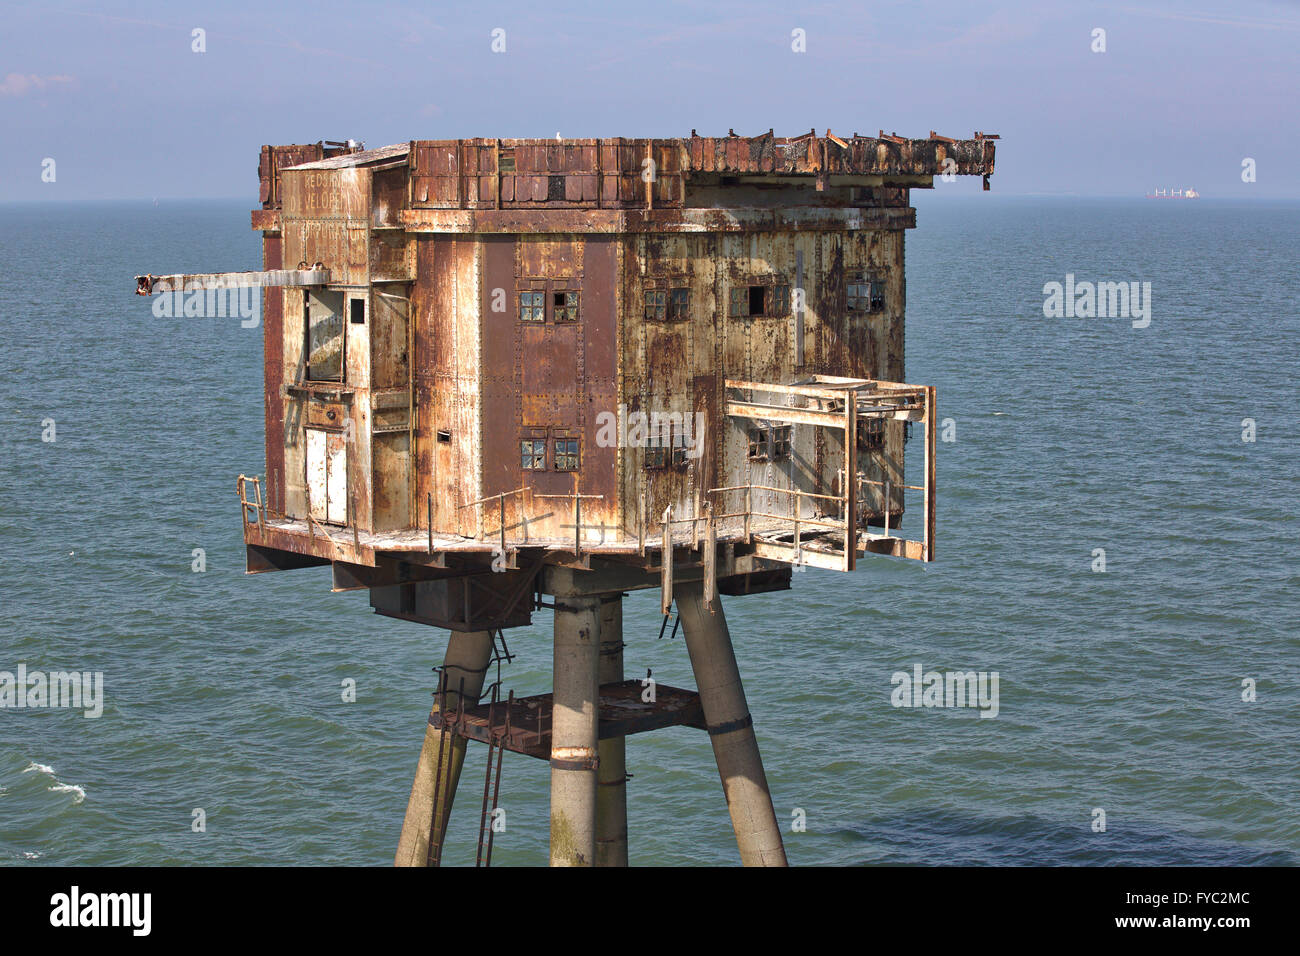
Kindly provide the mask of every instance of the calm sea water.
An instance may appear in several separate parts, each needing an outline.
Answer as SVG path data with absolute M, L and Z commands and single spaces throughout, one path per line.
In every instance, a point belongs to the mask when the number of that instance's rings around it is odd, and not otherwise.
M 941 416 L 954 419 L 957 440 L 940 445 L 938 563 L 928 566 L 876 557 L 854 576 L 808 570 L 787 593 L 731 600 L 727 608 L 779 818 L 804 810 L 808 830 L 785 835 L 792 864 L 1296 863 L 1300 845 L 1297 504 L 1300 205 L 1029 200 L 919 196 L 918 229 L 908 235 L 908 381 L 938 385 Z M 331 594 L 327 569 L 245 577 L 233 476 L 262 470 L 261 332 L 229 319 L 158 319 L 132 290 L 135 273 L 256 268 L 261 257 L 244 202 L 0 206 L 0 317 L 6 369 L 0 386 L 0 669 L 103 671 L 107 702 L 100 720 L 64 710 L 0 710 L 0 862 L 19 864 L 386 864 L 392 860 L 445 633 L 373 615 L 363 593 Z M 682 728 L 629 739 L 631 861 L 641 864 L 732 864 L 738 856 L 706 735 Z M 510 755 L 501 782 L 508 829 L 495 843 L 499 864 L 545 863 L 549 772 L 543 762 Z M 1151 282 L 1154 319 L 1141 331 L 1122 319 L 1044 319 L 1042 286 L 1069 273 L 1086 280 Z M 1001 713 L 891 707 L 892 673 L 924 669 L 999 672 Z M 627 673 L 693 686 L 683 641 L 658 640 L 657 595 L 637 594 L 626 602 Z M 507 685 L 524 694 L 549 689 L 550 618 L 540 611 L 532 628 L 511 632 Z M 473 863 L 482 749 L 472 751 L 445 862 Z M 207 572 L 191 572 L 192 548 L 206 549 Z M 1256 420 L 1258 441 L 1242 442 L 1242 419 Z M 341 701 L 344 679 L 357 680 L 357 702 Z M 206 811 L 207 832 L 191 831 L 194 808 Z M 42 420 L 55 419 L 57 441 L 42 442 Z M 1106 573 L 1091 571 L 1095 548 L 1105 549 Z M 1095 807 L 1106 811 L 1106 832 L 1092 832 Z M 1245 678 L 1256 681 L 1257 701 L 1241 700 Z

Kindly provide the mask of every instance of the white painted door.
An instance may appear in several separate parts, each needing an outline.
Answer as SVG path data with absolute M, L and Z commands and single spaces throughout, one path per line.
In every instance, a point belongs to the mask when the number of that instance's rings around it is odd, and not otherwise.
M 340 525 L 347 523 L 347 456 L 345 439 L 341 433 L 313 428 L 306 428 L 306 467 L 311 517 L 318 521 Z

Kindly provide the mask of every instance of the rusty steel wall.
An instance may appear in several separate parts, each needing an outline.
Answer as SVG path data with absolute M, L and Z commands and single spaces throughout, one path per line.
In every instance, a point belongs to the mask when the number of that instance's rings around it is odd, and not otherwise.
M 417 418 L 417 527 L 428 528 L 428 504 L 432 495 L 433 529 L 440 532 L 475 535 L 477 528 L 474 509 L 466 506 L 480 496 L 481 434 L 479 400 L 482 332 L 478 303 L 482 245 L 468 237 L 421 236 L 417 248 L 417 275 L 412 294 L 412 313 L 415 317 L 415 371 Z
M 370 170 L 362 168 L 284 170 L 281 175 L 283 206 L 280 219 L 285 261 L 290 264 L 323 262 L 331 271 L 331 285 L 365 286 L 369 281 L 371 200 L 370 195 Z
M 440 533 L 496 538 L 502 523 L 500 501 L 474 503 L 524 487 L 542 496 L 581 492 L 586 545 L 636 537 L 643 517 L 652 535 L 666 505 L 682 518 L 696 513 L 710 488 L 751 482 L 837 495 L 845 448 L 836 431 L 796 424 L 790 461 L 750 461 L 747 426 L 724 415 L 726 378 L 785 384 L 815 374 L 904 381 L 904 230 L 916 224 L 908 189 L 929 187 L 935 174 L 989 175 L 995 158 L 993 141 L 828 135 L 641 139 L 416 141 L 351 157 L 325 144 L 263 148 L 259 169 L 261 209 L 253 212 L 267 269 L 322 262 L 331 271 L 329 288 L 343 294 L 347 391 L 357 439 L 347 456 L 350 520 L 362 530 L 427 529 Z M 268 503 L 293 518 L 306 515 L 306 425 L 332 425 L 324 397 L 304 395 L 305 291 L 275 288 L 266 292 L 265 347 Z M 615 415 L 624 412 L 705 416 L 704 454 L 679 467 L 645 468 L 646 448 L 602 445 L 601 414 Z M 572 500 L 508 497 L 504 517 L 508 540 L 573 537 Z M 731 289 L 752 286 L 797 288 L 807 293 L 801 315 L 730 315 Z M 904 423 L 890 421 L 882 450 L 858 455 L 867 477 L 901 483 Z M 691 297 L 688 321 L 645 320 L 645 290 L 684 287 Z M 857 277 L 884 281 L 884 309 L 850 320 L 845 309 L 845 284 Z M 554 468 L 554 439 L 579 438 L 580 466 L 576 474 Z M 554 322 L 552 295 L 577 292 L 581 318 L 572 324 Z M 523 468 L 520 441 L 546 438 L 547 469 Z M 520 321 L 520 292 L 544 293 L 546 321 Z M 365 301 L 365 323 L 347 321 L 351 296 Z M 880 490 L 868 485 L 869 513 L 885 509 Z M 754 506 L 785 513 L 785 495 Z M 902 492 L 896 487 L 888 510 L 901 513 Z
M 803 232 L 724 234 L 693 236 L 641 234 L 624 242 L 629 262 L 623 273 L 623 401 L 630 412 L 704 412 L 706 425 L 706 455 L 679 468 L 646 469 L 646 449 L 626 448 L 621 481 L 625 533 L 635 535 L 642 498 L 651 530 L 669 504 L 677 516 L 694 514 L 710 488 L 749 483 L 838 495 L 844 454 L 842 435 L 810 426 L 794 426 L 792 457 L 786 462 L 749 461 L 748 422 L 736 422 L 720 413 L 726 379 L 784 383 L 815 374 L 903 381 L 903 231 L 875 230 L 867 232 Z M 797 363 L 794 309 L 784 316 L 740 317 L 729 314 L 731 288 L 783 284 L 794 290 L 800 260 L 807 300 L 803 318 L 804 362 Z M 871 479 L 902 482 L 902 423 L 888 423 L 883 450 L 859 453 L 859 468 Z M 646 321 L 643 312 L 644 290 L 676 283 L 690 288 L 690 322 Z M 845 282 L 860 276 L 885 282 L 885 309 L 850 323 L 845 312 Z M 755 492 L 755 508 L 785 514 L 789 496 Z M 721 510 L 740 510 L 740 497 L 714 501 Z M 882 492 L 868 486 L 867 496 L 878 503 Z M 800 514 L 811 517 L 815 506 L 807 502 Z M 900 492 L 891 510 L 901 514 Z
M 269 287 L 263 290 L 263 338 L 265 397 L 266 504 L 271 513 L 283 514 L 285 509 L 285 442 L 284 437 L 285 403 L 281 388 L 283 381 L 283 359 L 284 339 L 283 310 L 284 289 Z M 282 241 L 278 232 L 263 234 L 263 269 L 270 270 L 282 268 Z

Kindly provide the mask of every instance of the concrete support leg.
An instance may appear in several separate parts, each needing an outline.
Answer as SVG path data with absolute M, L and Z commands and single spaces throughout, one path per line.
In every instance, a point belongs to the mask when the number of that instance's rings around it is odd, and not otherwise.
M 628 865 L 625 738 L 620 737 L 598 741 L 599 764 L 598 771 L 596 865 L 606 867 L 624 867 Z M 622 627 L 623 595 L 619 594 L 602 598 L 600 609 L 600 655 L 598 673 L 600 685 L 623 681 L 623 632 Z
M 597 777 L 598 665 L 600 645 L 600 623 L 599 598 L 589 597 L 555 597 L 551 777 L 550 862 L 552 866 L 593 866 L 596 858 L 596 811 Z
M 427 866 L 431 832 L 436 817 L 438 839 L 444 838 L 454 796 L 465 757 L 466 740 L 459 737 L 449 737 L 450 745 L 444 749 L 441 745 L 441 732 L 426 726 L 425 739 L 418 763 L 395 859 L 395 866 Z M 462 679 L 465 699 L 471 704 L 478 702 L 493 652 L 493 639 L 491 631 L 451 632 L 444 660 L 448 710 L 457 709 Z M 433 807 L 435 790 L 439 807 Z M 435 783 L 441 775 L 441 784 Z
M 786 866 L 786 857 L 720 598 L 715 600 L 713 612 L 704 606 L 702 583 L 678 584 L 675 594 L 690 659 L 740 851 L 743 866 Z

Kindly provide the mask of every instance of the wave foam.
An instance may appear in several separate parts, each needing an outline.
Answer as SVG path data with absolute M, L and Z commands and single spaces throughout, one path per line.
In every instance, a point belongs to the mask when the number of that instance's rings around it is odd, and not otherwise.
M 49 792 L 62 792 L 75 794 L 74 805 L 81 804 L 84 800 L 86 795 L 84 789 L 77 785 L 73 785 L 57 783 L 53 786 L 47 788 Z

